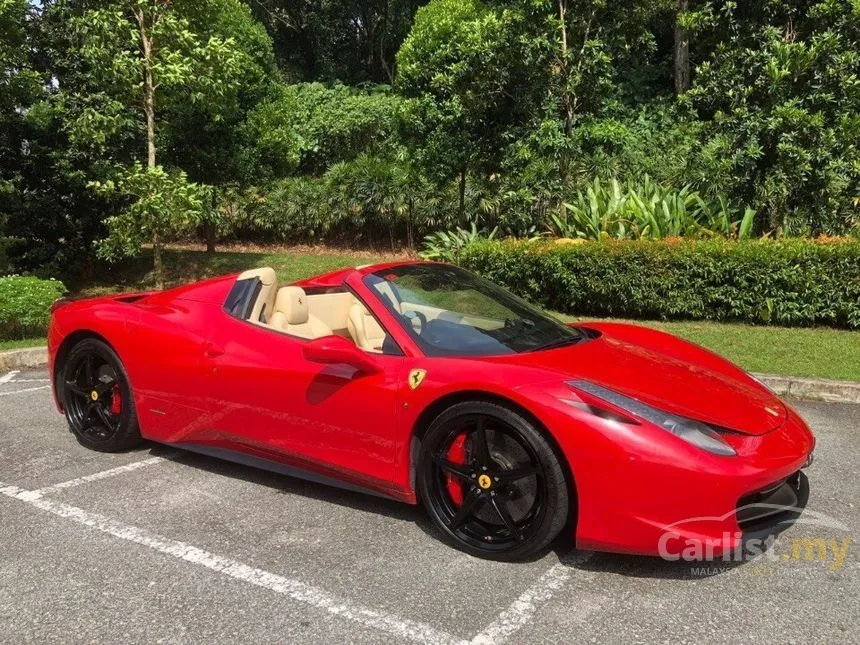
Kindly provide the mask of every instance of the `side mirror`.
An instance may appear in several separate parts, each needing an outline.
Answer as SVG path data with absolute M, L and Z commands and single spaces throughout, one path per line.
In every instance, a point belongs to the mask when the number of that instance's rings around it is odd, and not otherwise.
M 380 362 L 373 356 L 361 350 L 352 342 L 342 337 L 334 335 L 330 335 L 312 340 L 303 345 L 303 354 L 305 359 L 315 363 L 328 364 L 336 364 L 340 363 L 349 365 L 364 373 L 369 374 L 375 373 L 381 370 Z

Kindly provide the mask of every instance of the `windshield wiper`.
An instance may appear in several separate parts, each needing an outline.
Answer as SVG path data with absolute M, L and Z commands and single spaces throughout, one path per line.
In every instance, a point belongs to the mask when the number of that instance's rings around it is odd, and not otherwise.
M 558 339 L 537 347 L 530 351 L 542 351 L 561 347 L 578 343 L 583 340 L 583 336 L 574 336 L 570 337 Z

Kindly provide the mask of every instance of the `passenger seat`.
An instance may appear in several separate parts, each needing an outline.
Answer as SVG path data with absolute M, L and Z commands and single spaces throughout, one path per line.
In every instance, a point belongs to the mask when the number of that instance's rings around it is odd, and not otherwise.
M 358 347 L 365 351 L 377 353 L 381 353 L 386 336 L 385 332 L 376 320 L 361 303 L 355 302 L 349 307 L 348 329 L 350 334 Z
M 289 286 L 279 289 L 275 302 L 275 311 L 270 320 L 270 326 L 280 331 L 303 338 L 310 339 L 318 338 L 332 334 L 332 330 L 324 323 L 310 314 L 308 299 L 303 289 L 295 286 Z

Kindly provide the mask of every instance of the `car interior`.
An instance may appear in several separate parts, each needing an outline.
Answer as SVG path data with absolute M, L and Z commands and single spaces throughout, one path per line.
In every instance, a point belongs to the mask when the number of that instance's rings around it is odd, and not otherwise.
M 279 332 L 306 339 L 314 339 L 334 334 L 352 340 L 362 350 L 373 353 L 383 353 L 390 341 L 383 329 L 361 301 L 348 291 L 307 294 L 300 286 L 278 286 L 276 272 L 271 268 L 266 267 L 247 271 L 240 274 L 225 306 L 229 313 L 237 317 Z

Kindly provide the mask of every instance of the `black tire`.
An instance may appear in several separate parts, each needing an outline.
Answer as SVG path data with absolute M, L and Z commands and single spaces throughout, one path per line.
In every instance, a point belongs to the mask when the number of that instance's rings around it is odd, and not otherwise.
M 422 502 L 436 525 L 452 545 L 474 556 L 503 561 L 524 560 L 538 555 L 548 547 L 566 525 L 570 503 L 565 472 L 553 448 L 541 432 L 528 420 L 510 408 L 484 401 L 468 401 L 449 407 L 435 419 L 423 437 L 418 459 L 417 484 Z M 452 451 L 462 452 L 461 459 L 452 459 Z
M 82 445 L 93 450 L 104 452 L 114 452 L 125 451 L 138 445 L 141 440 L 129 379 L 120 359 L 110 346 L 98 339 L 88 338 L 77 343 L 67 355 L 64 362 L 57 370 L 57 388 L 67 421 L 72 432 Z

